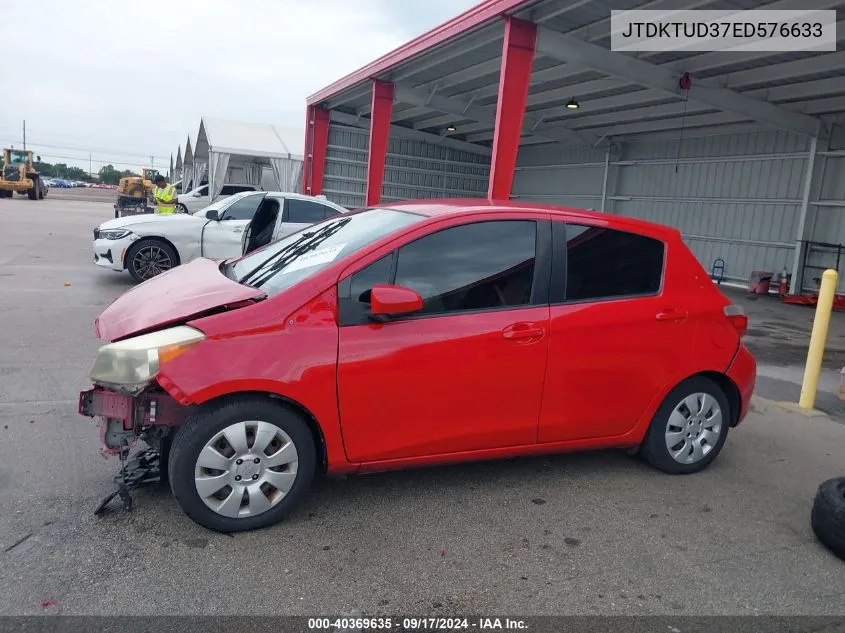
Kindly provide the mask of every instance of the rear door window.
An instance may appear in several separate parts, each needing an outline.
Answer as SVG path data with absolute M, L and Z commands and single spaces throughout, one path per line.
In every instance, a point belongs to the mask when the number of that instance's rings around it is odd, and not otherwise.
M 555 222 L 553 232 L 556 258 L 553 302 L 568 301 L 591 301 L 627 297 L 655 295 L 660 291 L 663 277 L 665 245 L 662 241 L 644 235 L 602 227 Z M 565 243 L 565 256 L 560 248 Z M 558 261 L 561 257 L 565 257 L 565 263 Z M 561 273 L 565 268 L 565 281 Z
M 283 221 L 296 224 L 313 224 L 326 219 L 326 215 L 327 207 L 317 202 L 295 198 L 287 198 L 286 205 Z

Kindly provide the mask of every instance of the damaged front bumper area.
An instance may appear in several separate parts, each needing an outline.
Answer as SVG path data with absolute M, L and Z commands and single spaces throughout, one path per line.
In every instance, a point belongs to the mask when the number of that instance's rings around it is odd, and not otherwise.
M 97 419 L 103 446 L 101 453 L 106 456 L 117 455 L 120 460 L 120 470 L 114 478 L 117 488 L 102 500 L 95 510 L 95 515 L 103 512 L 112 500 L 119 496 L 125 510 L 131 510 L 133 503 L 131 490 L 140 486 L 160 483 L 166 470 L 169 442 L 174 428 L 182 425 L 193 408 L 180 405 L 170 395 L 156 387 L 132 393 L 114 391 L 98 386 L 79 394 L 79 411 L 81 415 Z M 148 448 L 139 450 L 130 459 L 130 452 L 139 440 L 147 444 Z
M 97 419 L 103 446 L 101 452 L 105 455 L 124 455 L 141 439 L 152 448 L 160 452 L 162 443 L 174 427 L 181 426 L 194 408 L 181 405 L 165 392 L 155 387 L 133 394 L 114 391 L 97 386 L 79 394 L 79 413 L 84 416 Z

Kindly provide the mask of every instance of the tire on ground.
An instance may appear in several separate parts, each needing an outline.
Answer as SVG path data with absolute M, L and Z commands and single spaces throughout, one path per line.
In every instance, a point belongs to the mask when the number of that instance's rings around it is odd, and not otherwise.
M 845 476 L 824 481 L 819 487 L 814 502 L 811 514 L 811 522 L 812 528 L 818 539 L 838 557 L 845 560 Z
M 37 178 L 33 178 L 33 185 L 27 192 L 28 198 L 31 200 L 35 200 L 39 199 L 40 184 Z
M 187 420 L 174 436 L 170 449 L 168 464 L 168 473 L 172 492 L 184 513 L 204 527 L 215 531 L 228 533 L 257 529 L 270 526 L 279 522 L 297 506 L 309 491 L 317 469 L 317 452 L 315 439 L 308 425 L 297 412 L 282 404 L 255 397 L 231 398 L 202 410 Z M 197 492 L 195 482 L 196 461 L 205 444 L 218 432 L 235 423 L 255 420 L 268 422 L 278 427 L 288 435 L 296 447 L 298 461 L 296 478 L 291 488 L 275 506 L 257 515 L 241 518 L 232 518 L 219 515 L 207 506 Z
M 137 271 L 133 262 L 141 249 L 151 246 L 157 247 L 161 249 L 170 257 L 173 267 L 178 266 L 178 256 L 175 250 L 166 242 L 160 239 L 154 238 L 146 238 L 137 241 L 130 247 L 126 254 L 125 265 L 133 280 L 140 283 L 152 277 L 144 277 L 141 273 Z
M 733 413 L 727 398 L 721 388 L 714 381 L 702 376 L 696 376 L 682 382 L 668 394 L 655 414 L 639 450 L 639 455 L 646 461 L 663 472 L 671 474 L 692 474 L 705 469 L 718 455 L 726 441 Z M 710 395 L 717 401 L 722 413 L 722 418 L 720 435 L 712 449 L 700 460 L 691 464 L 683 464 L 673 458 L 666 444 L 665 434 L 669 418 L 678 404 L 685 398 L 696 393 L 704 393 Z

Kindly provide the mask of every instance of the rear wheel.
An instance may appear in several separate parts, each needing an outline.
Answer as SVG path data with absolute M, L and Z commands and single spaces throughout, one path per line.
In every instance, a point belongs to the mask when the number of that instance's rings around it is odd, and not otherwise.
M 164 241 L 156 239 L 146 239 L 135 243 L 128 251 L 126 257 L 126 267 L 132 277 L 136 282 L 140 283 L 169 270 L 178 264 L 177 255 L 174 249 Z
M 181 203 L 177 203 L 175 206 L 175 211 L 178 213 L 188 213 L 188 209 L 185 205 Z
M 170 450 L 168 470 L 172 492 L 183 511 L 201 526 L 220 532 L 235 532 L 266 527 L 281 521 L 306 495 L 316 473 L 316 447 L 310 429 L 299 415 L 283 405 L 256 398 L 245 398 L 227 402 L 210 408 L 189 419 L 177 432 Z
M 672 474 L 688 474 L 702 471 L 716 458 L 726 440 L 731 418 L 730 405 L 721 388 L 711 380 L 703 377 L 695 377 L 683 382 L 666 397 L 654 417 L 639 452 L 644 459 L 660 470 Z

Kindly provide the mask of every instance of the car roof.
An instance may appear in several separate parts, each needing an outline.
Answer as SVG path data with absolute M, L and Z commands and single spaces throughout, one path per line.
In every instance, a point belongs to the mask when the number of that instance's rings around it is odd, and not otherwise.
M 379 208 L 398 210 L 432 218 L 473 213 L 492 213 L 514 211 L 526 211 L 548 213 L 561 219 L 595 221 L 608 223 L 632 231 L 664 237 L 680 236 L 680 232 L 673 228 L 663 225 L 634 218 L 587 210 L 549 205 L 533 202 L 503 201 L 493 201 L 485 199 L 468 199 L 453 198 L 449 199 L 427 199 L 378 205 Z

